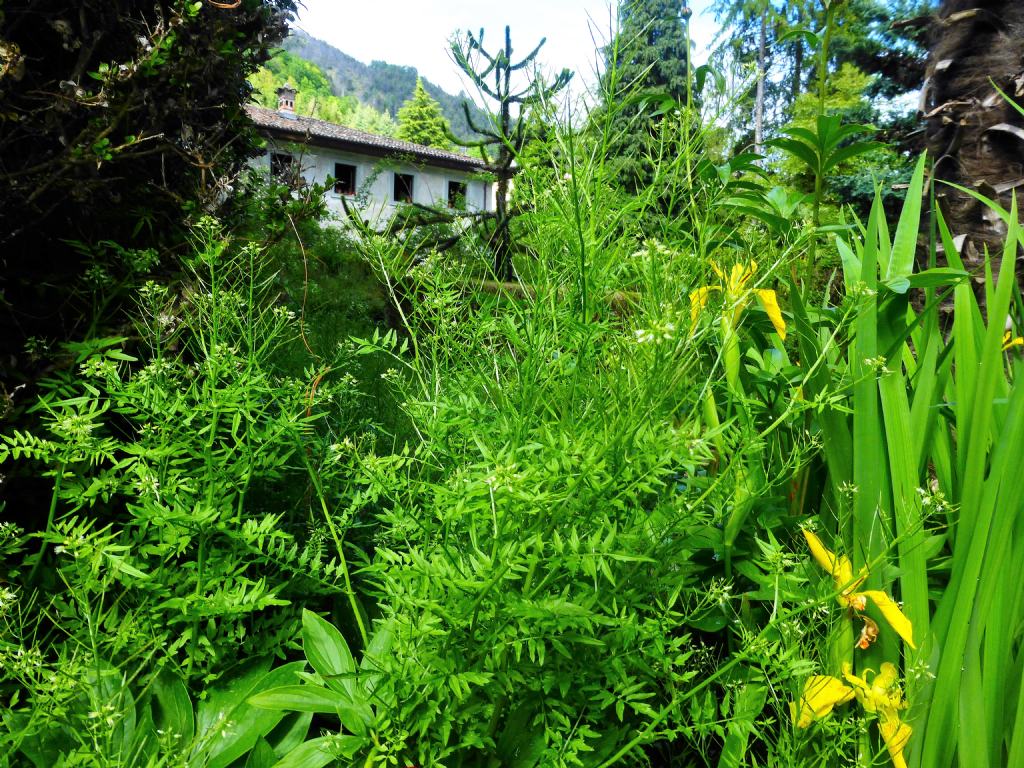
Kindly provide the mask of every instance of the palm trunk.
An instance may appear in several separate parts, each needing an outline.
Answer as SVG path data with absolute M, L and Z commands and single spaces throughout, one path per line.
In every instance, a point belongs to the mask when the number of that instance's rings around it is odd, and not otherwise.
M 934 165 L 934 178 L 971 188 L 1009 208 L 1015 190 L 1024 186 L 1024 118 L 996 89 L 1019 104 L 1024 102 L 1024 5 L 1020 0 L 943 0 L 935 25 L 923 96 L 928 148 Z M 980 270 L 986 248 L 996 261 L 1001 252 L 1006 230 L 1004 222 L 967 194 L 941 183 L 934 187 L 939 203 L 953 236 L 966 238 L 961 251 L 967 268 Z

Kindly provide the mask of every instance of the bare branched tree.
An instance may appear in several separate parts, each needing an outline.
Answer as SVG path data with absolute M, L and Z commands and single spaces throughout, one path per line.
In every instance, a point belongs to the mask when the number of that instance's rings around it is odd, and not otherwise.
M 535 73 L 536 58 L 546 39 L 542 40 L 527 56 L 513 64 L 510 28 L 505 27 L 505 46 L 492 54 L 483 48 L 483 29 L 477 36 L 469 32 L 452 40 L 451 48 L 455 61 L 482 93 L 496 102 L 496 109 L 489 124 L 481 126 L 474 120 L 467 103 L 463 104 L 467 124 L 481 137 L 477 139 L 452 138 L 460 145 L 479 148 L 489 171 L 497 180 L 496 210 L 490 240 L 494 255 L 494 271 L 499 280 L 513 280 L 514 274 L 511 253 L 512 241 L 510 227 L 511 215 L 508 203 L 510 183 L 514 176 L 516 160 L 529 138 L 528 124 L 532 109 L 546 102 L 568 84 L 573 73 L 565 68 L 550 82 L 542 82 Z M 524 71 L 529 75 L 519 89 L 513 86 L 513 75 Z

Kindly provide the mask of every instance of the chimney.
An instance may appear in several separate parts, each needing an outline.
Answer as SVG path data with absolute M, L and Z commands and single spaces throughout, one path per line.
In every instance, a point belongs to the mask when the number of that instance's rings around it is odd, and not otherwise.
M 295 98 L 298 91 L 289 83 L 287 82 L 275 91 L 278 98 L 278 111 L 286 116 L 295 116 Z

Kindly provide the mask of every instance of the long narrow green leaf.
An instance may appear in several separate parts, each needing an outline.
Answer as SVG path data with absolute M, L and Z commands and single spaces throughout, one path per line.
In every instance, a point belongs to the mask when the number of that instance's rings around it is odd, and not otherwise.
M 950 582 L 935 614 L 934 628 L 942 642 L 931 694 L 920 764 L 932 768 L 950 767 L 957 751 L 973 765 L 987 765 L 990 751 L 981 669 L 981 647 L 984 625 L 977 620 L 978 592 L 993 529 L 997 524 L 1005 483 L 1012 493 L 1017 493 L 1016 474 L 1024 462 L 1024 396 L 1014 393 L 1008 417 L 990 456 L 995 393 L 1005 378 L 1002 345 L 1003 328 L 1000 319 L 1006 316 L 1015 282 L 1014 265 L 1019 233 L 1015 201 L 998 282 L 989 310 L 990 321 L 984 335 L 977 369 L 957 366 L 956 379 L 965 381 L 957 389 L 958 396 L 965 392 L 970 398 L 957 403 L 958 444 L 967 455 L 963 462 L 960 522 L 955 539 Z M 962 320 L 953 330 L 973 340 L 975 329 L 972 322 Z M 974 299 L 960 294 L 960 304 Z M 957 347 L 966 340 L 956 336 Z M 960 431 L 962 422 L 968 425 L 967 431 Z
M 1007 680 L 1007 689 L 1012 690 L 1011 685 L 1017 685 L 1017 693 L 1013 708 L 1013 717 L 1007 719 L 1008 731 L 1005 738 L 1007 744 L 1008 758 L 1006 764 L 1011 766 L 1024 765 L 1024 651 L 1018 647 L 1015 654 L 1014 664 Z M 1024 580 L 1018 580 L 1015 597 L 1010 602 L 1014 608 L 1011 615 L 1016 618 L 1018 627 L 1024 612 Z M 1011 558 L 1013 563 L 1020 563 L 1024 557 L 1024 536 L 1017 532 L 1014 551 Z
M 850 365 L 853 381 L 853 482 L 856 489 L 851 536 L 855 570 L 868 564 L 881 554 L 886 545 L 880 534 L 878 512 L 883 484 L 880 458 L 886 453 L 883 443 L 875 365 L 878 354 L 878 315 L 877 276 L 879 260 L 878 237 L 879 220 L 884 216 L 877 198 L 869 219 L 867 235 L 861 256 L 862 267 L 861 280 L 865 287 L 855 324 L 855 337 L 851 345 Z
M 298 684 L 276 687 L 259 693 L 249 698 L 248 702 L 253 706 L 262 709 L 334 714 L 341 708 L 352 706 L 352 699 L 344 693 L 308 684 Z
M 844 487 L 852 481 L 853 451 L 852 436 L 847 415 L 826 405 L 817 417 L 823 434 L 823 449 L 831 486 L 835 488 Z M 818 333 L 809 316 L 797 286 L 791 282 L 790 291 L 794 326 L 801 359 L 811 368 L 823 353 L 818 343 Z M 805 382 L 805 397 L 812 400 L 826 393 L 831 385 L 828 369 L 824 366 L 816 366 Z
M 899 277 L 907 277 L 913 272 L 914 262 L 917 249 L 917 240 L 920 229 L 920 223 L 926 155 L 922 155 L 919 159 L 910 182 L 893 243 L 891 256 L 883 265 L 883 277 L 887 280 Z

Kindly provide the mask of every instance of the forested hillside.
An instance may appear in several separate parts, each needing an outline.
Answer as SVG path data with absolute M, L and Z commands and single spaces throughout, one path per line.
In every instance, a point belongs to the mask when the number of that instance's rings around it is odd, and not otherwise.
M 280 51 L 249 79 L 254 88 L 253 99 L 267 108 L 276 108 L 277 102 L 276 89 L 285 82 L 289 82 L 298 90 L 295 107 L 298 113 L 382 135 L 394 136 L 398 126 L 392 115 L 374 108 L 352 95 L 336 95 L 331 82 L 320 67 L 286 51 Z
M 300 30 L 293 30 L 283 44 L 286 51 L 318 66 L 329 78 L 334 95 L 353 96 L 361 102 L 394 117 L 404 102 L 411 97 L 416 87 L 418 72 L 414 67 L 400 66 L 377 60 L 366 65 L 325 42 L 312 37 Z M 423 77 L 423 85 L 428 94 L 438 101 L 456 136 L 468 136 L 471 132 L 466 120 L 462 105 L 463 101 L 473 101 L 463 94 L 453 96 Z M 474 120 L 483 121 L 483 112 L 471 104 Z

